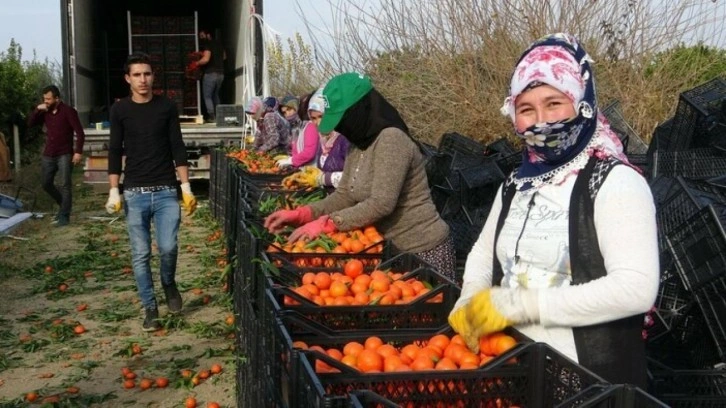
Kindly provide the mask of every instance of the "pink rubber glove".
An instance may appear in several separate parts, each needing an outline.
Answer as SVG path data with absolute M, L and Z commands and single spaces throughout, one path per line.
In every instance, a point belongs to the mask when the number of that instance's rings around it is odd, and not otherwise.
M 335 232 L 337 229 L 335 225 L 329 216 L 325 215 L 294 230 L 291 234 L 288 239 L 289 242 L 294 242 L 306 237 L 309 239 L 316 239 L 320 234 L 325 233 L 329 234 Z
M 313 220 L 312 208 L 308 206 L 303 206 L 293 210 L 278 210 L 267 217 L 264 221 L 264 227 L 272 233 L 278 233 L 283 230 L 286 225 L 290 224 L 297 227 L 308 223 Z

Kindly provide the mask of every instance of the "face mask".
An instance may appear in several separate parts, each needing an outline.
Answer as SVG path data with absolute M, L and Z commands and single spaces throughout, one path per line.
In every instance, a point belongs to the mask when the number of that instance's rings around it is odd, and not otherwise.
M 576 149 L 581 141 L 580 135 L 585 134 L 589 126 L 592 126 L 594 121 L 588 120 L 581 115 L 574 118 L 556 122 L 538 123 L 529 127 L 522 132 L 517 131 L 517 135 L 526 143 L 526 147 L 529 152 L 530 162 L 536 162 L 557 163 L 563 160 L 569 160 L 572 152 L 581 149 Z

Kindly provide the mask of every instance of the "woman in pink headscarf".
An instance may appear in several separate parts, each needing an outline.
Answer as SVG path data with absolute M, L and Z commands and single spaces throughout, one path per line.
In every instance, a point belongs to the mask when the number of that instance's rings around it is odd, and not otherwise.
M 502 112 L 512 120 L 515 133 L 525 143 L 523 162 L 500 188 L 486 223 L 466 262 L 461 296 L 449 317 L 450 324 L 476 349 L 479 337 L 513 326 L 534 340 L 546 343 L 612 383 L 630 383 L 643 387 L 647 386 L 644 341 L 642 337 L 643 316 L 655 300 L 659 282 L 658 250 L 654 203 L 649 187 L 639 172 L 628 163 L 619 141 L 598 109 L 590 58 L 573 36 L 555 33 L 538 40 L 525 52 L 516 65 Z

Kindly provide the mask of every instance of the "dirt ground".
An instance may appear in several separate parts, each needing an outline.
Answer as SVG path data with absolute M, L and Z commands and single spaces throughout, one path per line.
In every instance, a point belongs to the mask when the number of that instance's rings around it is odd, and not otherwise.
M 234 407 L 235 396 L 234 320 L 231 297 L 225 290 L 226 274 L 230 270 L 216 222 L 211 217 L 202 192 L 199 210 L 191 217 L 184 216 L 180 230 L 177 281 L 184 300 L 184 311 L 178 316 L 168 315 L 158 279 L 158 258 L 151 259 L 163 330 L 148 334 L 141 330 L 143 316 L 130 266 L 130 250 L 123 217 L 111 217 L 102 209 L 107 197 L 82 184 L 81 169 L 74 171 L 74 204 L 70 226 L 52 227 L 50 217 L 55 210 L 32 175 L 34 169 L 26 169 L 24 175 L 13 184 L 0 185 L 0 193 L 11 194 L 20 185 L 35 191 L 37 199 L 34 211 L 46 216 L 26 221 L 8 236 L 0 236 L 0 289 L 3 293 L 0 303 L 0 407 L 43 406 L 79 407 L 183 407 L 188 397 L 194 397 L 201 408 L 214 401 L 223 407 Z M 36 394 L 38 398 L 31 404 L 27 400 Z M 194 189 L 206 190 L 196 183 Z

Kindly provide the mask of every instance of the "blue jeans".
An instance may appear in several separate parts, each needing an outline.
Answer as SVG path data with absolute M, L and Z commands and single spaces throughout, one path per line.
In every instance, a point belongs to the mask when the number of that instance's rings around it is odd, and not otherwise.
M 72 154 L 66 154 L 60 156 L 52 157 L 46 156 L 42 156 L 42 187 L 53 199 L 60 207 L 58 215 L 62 216 L 69 217 L 71 212 L 72 202 L 72 184 L 71 177 L 72 171 L 71 162 Z M 60 191 L 56 186 L 54 180 L 57 173 L 59 177 Z
M 124 191 L 124 208 L 132 255 L 132 264 L 137 287 L 142 304 L 147 309 L 157 308 L 150 265 L 151 251 L 151 223 L 153 219 L 157 244 L 160 260 L 160 278 L 162 286 L 169 286 L 175 284 L 175 278 L 178 250 L 177 236 L 180 223 L 180 206 L 178 202 L 176 189 L 172 188 L 155 192 L 141 192 Z
M 208 115 L 211 118 L 215 117 L 216 113 L 216 106 L 220 105 L 220 100 L 219 96 L 222 83 L 224 79 L 224 74 L 212 72 L 210 73 L 205 73 L 202 82 L 202 92 L 205 105 Z

